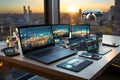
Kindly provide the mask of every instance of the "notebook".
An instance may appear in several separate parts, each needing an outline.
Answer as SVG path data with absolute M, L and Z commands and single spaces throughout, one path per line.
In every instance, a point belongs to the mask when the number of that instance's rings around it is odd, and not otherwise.
M 52 31 L 52 26 L 50 25 L 31 25 L 33 26 L 28 26 L 18 27 L 19 36 L 22 50 L 23 55 L 26 57 L 42 62 L 48 64 L 58 60 L 74 54 L 76 53 L 75 51 L 62 48 L 58 47 L 55 46 L 55 44 Z
M 105 49 L 99 50 L 99 43 L 96 36 L 91 36 L 87 38 L 85 38 L 85 42 L 87 51 L 93 53 L 103 55 L 111 51 L 113 49 Z

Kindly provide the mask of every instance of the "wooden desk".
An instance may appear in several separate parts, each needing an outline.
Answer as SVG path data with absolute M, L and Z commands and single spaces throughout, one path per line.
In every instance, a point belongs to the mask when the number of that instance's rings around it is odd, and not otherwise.
M 115 48 L 111 47 L 105 46 L 100 45 L 100 49 L 107 48 L 105 49 L 109 48 L 113 50 L 112 51 L 103 56 L 100 60 L 97 61 L 93 60 L 92 60 L 94 63 L 90 65 L 81 71 L 79 72 L 75 72 L 60 68 L 56 66 L 56 65 L 65 61 L 73 57 L 78 56 L 78 55 L 71 56 L 67 58 L 63 59 L 52 64 L 48 65 L 42 63 L 25 57 L 21 54 L 21 55 L 14 57 L 8 57 L 4 56 L 4 55 L 1 51 L 0 53 L 1 57 L 0 55 L 0 60 L 1 60 L 6 64 L 13 67 L 23 70 L 33 73 L 34 73 L 41 76 L 48 78 L 52 80 L 94 80 L 109 66 L 114 59 L 119 53 L 120 51 L 120 47 Z M 113 43 L 111 42 L 116 42 L 120 44 L 120 36 L 114 36 L 108 35 L 104 35 L 103 38 L 103 42 L 108 42 L 106 43 L 110 42 Z M 5 43 L 0 43 L 1 46 L 2 44 L 2 48 L 5 47 Z

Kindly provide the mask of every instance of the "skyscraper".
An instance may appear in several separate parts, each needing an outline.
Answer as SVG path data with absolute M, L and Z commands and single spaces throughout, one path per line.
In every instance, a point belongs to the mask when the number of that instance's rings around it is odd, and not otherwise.
M 30 10 L 30 6 L 29 5 L 27 10 L 26 7 L 27 6 L 23 6 L 24 15 L 24 19 L 26 23 L 31 23 L 32 21 L 32 10 Z
M 28 18 L 27 14 L 27 10 L 25 6 L 23 6 L 24 18 L 24 19 L 26 23 Z
M 79 17 L 78 15 L 79 19 L 78 17 L 79 24 L 83 24 L 82 17 L 82 9 L 79 9 Z
M 27 10 L 25 6 L 23 6 L 24 14 L 27 14 Z
M 116 6 L 120 7 L 120 0 L 115 0 L 115 6 Z
M 114 12 L 114 23 L 116 24 L 120 24 L 120 0 L 115 0 L 115 5 L 114 10 L 113 14 Z
M 113 23 L 114 24 L 112 29 L 113 33 L 112 34 L 116 35 L 120 35 L 120 0 L 115 0 L 115 6 L 111 6 L 110 13 L 111 20 Z
M 28 11 L 29 23 L 33 22 L 32 21 L 32 9 L 31 11 L 30 6 L 28 6 Z

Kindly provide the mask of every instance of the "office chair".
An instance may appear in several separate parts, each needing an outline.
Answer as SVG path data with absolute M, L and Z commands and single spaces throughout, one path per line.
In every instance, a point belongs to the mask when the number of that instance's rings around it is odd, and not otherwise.
M 113 62 L 112 65 L 117 67 L 120 68 L 120 55 L 118 55 Z
M 120 74 L 120 55 L 117 57 L 116 57 L 111 66 L 110 66 L 112 71 L 116 73 L 116 74 Z
M 120 68 L 120 58 L 116 58 L 113 62 L 113 64 L 112 65 L 117 67 Z

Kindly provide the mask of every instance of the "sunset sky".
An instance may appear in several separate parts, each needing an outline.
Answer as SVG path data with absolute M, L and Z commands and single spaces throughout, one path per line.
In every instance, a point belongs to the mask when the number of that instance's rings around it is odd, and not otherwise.
M 79 9 L 85 10 L 88 9 L 86 10 L 91 9 L 98 9 L 104 11 L 108 11 L 110 8 L 110 6 L 114 5 L 114 1 L 116 0 L 61 0 L 60 4 L 61 3 L 60 9 L 61 8 L 60 10 L 64 12 L 65 11 L 66 12 L 78 10 L 76 11 L 79 11 Z M 74 10 L 72 9 L 76 9 Z
M 98 9 L 104 11 L 108 11 L 110 8 L 110 6 L 114 5 L 114 0 L 60 0 L 60 11 L 63 12 L 76 12 L 80 9 L 84 10 L 88 9 L 86 10 L 91 9 Z M 44 8 L 44 3 L 43 1 L 45 0 L 0 0 L 0 13 L 23 13 L 23 8 L 24 4 L 27 8 L 28 5 L 30 5 L 32 12 L 42 12 L 44 11 L 43 6 Z

